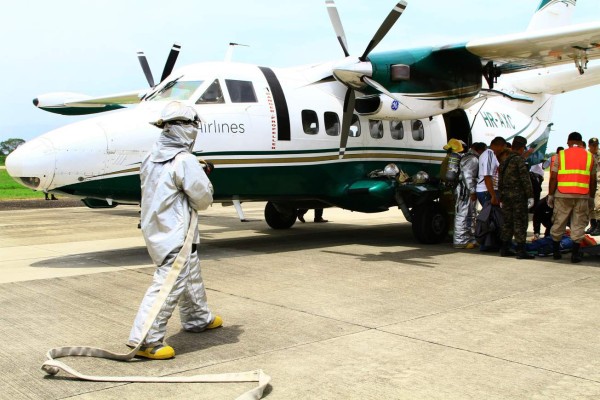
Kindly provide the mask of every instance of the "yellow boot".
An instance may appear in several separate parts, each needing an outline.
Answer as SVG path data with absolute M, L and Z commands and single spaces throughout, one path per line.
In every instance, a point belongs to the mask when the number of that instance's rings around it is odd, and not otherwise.
M 222 318 L 220 316 L 216 315 L 212 322 L 206 327 L 207 331 L 209 329 L 214 329 L 222 326 L 223 322 Z
M 175 355 L 174 349 L 170 346 L 160 343 L 150 347 L 143 346 L 136 352 L 136 357 L 141 357 L 150 359 L 161 360 L 173 358 Z

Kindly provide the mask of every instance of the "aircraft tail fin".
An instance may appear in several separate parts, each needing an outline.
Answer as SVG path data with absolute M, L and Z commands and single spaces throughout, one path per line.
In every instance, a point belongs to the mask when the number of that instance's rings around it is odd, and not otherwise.
M 536 12 L 531 20 L 527 30 L 530 31 L 547 29 L 560 27 L 570 24 L 573 12 L 575 8 L 577 0 L 542 0 Z

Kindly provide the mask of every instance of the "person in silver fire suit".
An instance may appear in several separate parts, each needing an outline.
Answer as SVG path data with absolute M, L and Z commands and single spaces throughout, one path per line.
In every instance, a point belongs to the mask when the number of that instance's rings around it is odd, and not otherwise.
M 455 219 L 453 239 L 454 248 L 474 249 L 477 245 L 473 230 L 473 223 L 477 201 L 476 190 L 479 164 L 478 157 L 486 148 L 485 143 L 474 143 L 466 154 L 460 159 L 460 171 L 459 180 L 455 194 Z
M 163 130 L 151 151 L 142 162 L 140 175 L 142 195 L 141 208 L 141 229 L 151 258 L 157 266 L 152 283 L 143 298 L 130 333 L 128 345 L 134 347 L 143 340 L 142 346 L 136 356 L 154 359 L 167 359 L 175 356 L 174 349 L 164 343 L 168 320 L 178 303 L 183 330 L 195 332 L 216 328 L 222 325 L 222 319 L 211 312 L 208 306 L 197 251 L 199 232 L 195 232 L 194 245 L 170 293 L 145 338 L 141 336 L 144 322 L 184 242 L 190 223 L 192 209 L 203 210 L 211 205 L 213 189 L 205 171 L 191 151 L 197 136 L 199 118 L 194 108 L 175 101 L 168 104 L 162 112 L 162 118 L 153 124 Z

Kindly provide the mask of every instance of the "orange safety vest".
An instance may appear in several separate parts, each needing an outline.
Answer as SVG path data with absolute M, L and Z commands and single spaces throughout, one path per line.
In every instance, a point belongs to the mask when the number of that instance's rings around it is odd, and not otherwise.
M 576 147 L 572 147 L 559 152 L 560 162 L 558 170 L 558 189 L 560 193 L 567 194 L 575 194 L 584 195 L 589 194 L 590 189 L 589 186 L 591 170 L 592 170 L 593 157 L 591 153 L 582 148 Z

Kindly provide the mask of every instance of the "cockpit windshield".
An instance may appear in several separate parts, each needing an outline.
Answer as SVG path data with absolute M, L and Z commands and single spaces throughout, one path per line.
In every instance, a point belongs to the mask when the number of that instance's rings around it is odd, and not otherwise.
M 149 101 L 180 100 L 188 100 L 196 90 L 204 81 L 179 81 L 179 78 L 166 84 L 158 91 L 149 96 L 146 100 Z

